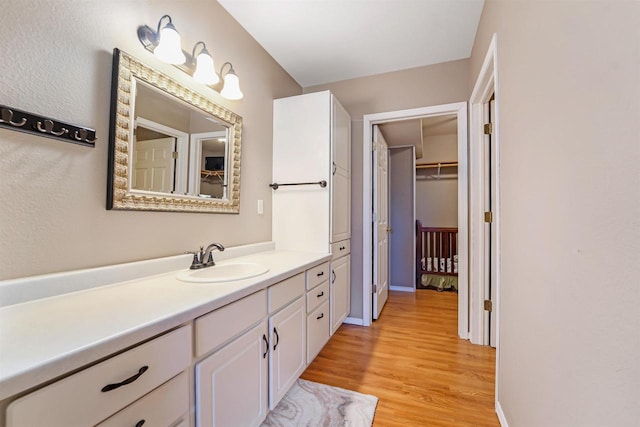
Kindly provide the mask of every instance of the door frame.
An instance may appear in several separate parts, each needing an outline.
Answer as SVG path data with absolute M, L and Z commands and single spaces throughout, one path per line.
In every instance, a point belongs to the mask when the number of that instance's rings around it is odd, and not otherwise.
M 500 170 L 500 118 L 497 43 L 497 36 L 494 32 L 469 101 L 470 119 L 470 147 L 469 154 L 470 176 L 470 232 L 471 274 L 470 327 L 470 338 L 472 343 L 489 345 L 484 342 L 485 332 L 483 301 L 484 297 L 483 268 L 484 268 L 482 231 L 483 227 L 482 208 L 484 185 L 482 177 L 484 173 L 484 163 L 482 159 L 482 151 L 484 107 L 493 93 L 495 97 L 495 106 L 492 119 L 492 143 L 493 141 L 492 160 L 495 164 L 495 173 L 491 178 L 496 180 L 495 202 L 492 225 L 495 229 L 495 240 L 496 265 L 493 299 L 493 308 L 496 312 L 496 326 L 495 409 L 501 424 L 506 425 L 506 419 L 501 407 L 499 390 L 501 287 L 501 237 Z
M 372 214 L 371 210 L 372 202 L 372 135 L 373 125 L 395 121 L 453 114 L 457 114 L 458 140 L 458 223 L 459 247 L 459 272 L 458 279 L 459 283 L 458 302 L 458 334 L 460 338 L 467 339 L 469 330 L 468 265 L 468 201 L 467 156 L 468 143 L 467 132 L 467 102 L 455 103 L 363 115 L 363 229 L 362 248 L 363 270 L 363 326 L 370 326 L 372 321 L 372 272 L 371 263 L 373 250 L 372 245 Z

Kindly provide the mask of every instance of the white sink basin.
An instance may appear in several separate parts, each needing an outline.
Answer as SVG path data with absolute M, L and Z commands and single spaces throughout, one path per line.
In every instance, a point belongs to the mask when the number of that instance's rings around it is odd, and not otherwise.
M 196 270 L 190 270 L 182 271 L 177 274 L 177 279 L 185 282 L 206 283 L 226 282 L 244 279 L 254 277 L 268 272 L 269 268 L 259 264 L 246 262 L 244 263 L 232 263 L 212 266 Z

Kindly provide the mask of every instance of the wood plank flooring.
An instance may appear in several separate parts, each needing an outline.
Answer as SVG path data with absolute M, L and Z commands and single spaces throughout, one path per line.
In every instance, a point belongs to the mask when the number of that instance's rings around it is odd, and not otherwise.
M 494 406 L 495 348 L 474 345 L 457 337 L 457 297 L 456 293 L 419 290 L 415 293 L 392 292 L 380 318 L 369 328 L 343 324 L 325 347 L 303 374 L 301 378 L 378 396 L 379 400 L 374 421 L 374 427 L 447 426 L 499 426 Z

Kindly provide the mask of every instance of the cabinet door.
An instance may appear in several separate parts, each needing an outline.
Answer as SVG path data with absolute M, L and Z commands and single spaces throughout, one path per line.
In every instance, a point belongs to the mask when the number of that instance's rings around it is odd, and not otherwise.
M 350 238 L 350 186 L 352 181 L 340 171 L 336 170 L 336 172 L 332 177 L 332 192 L 331 196 L 332 200 L 331 223 L 331 243 L 333 243 Z
M 196 410 L 198 427 L 214 427 L 259 426 L 268 412 L 267 406 L 268 378 L 268 347 L 266 321 L 263 322 L 196 365 Z
M 306 317 L 304 301 L 304 297 L 301 297 L 269 319 L 269 329 L 271 333 L 269 399 L 269 405 L 272 410 L 305 369 L 306 365 Z
M 332 96 L 332 138 L 331 142 L 332 164 L 332 195 L 331 206 L 332 212 L 331 243 L 350 238 L 350 233 L 351 229 L 350 224 L 351 199 L 350 195 L 351 189 L 351 181 L 350 168 L 351 160 L 350 117 L 344 108 Z
M 350 254 L 332 262 L 331 269 L 331 289 L 330 291 L 331 327 L 332 336 L 346 318 L 350 310 Z

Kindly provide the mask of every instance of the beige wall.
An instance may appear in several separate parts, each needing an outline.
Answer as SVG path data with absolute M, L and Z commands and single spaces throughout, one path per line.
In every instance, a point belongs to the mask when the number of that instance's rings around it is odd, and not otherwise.
M 473 86 L 493 32 L 498 35 L 500 165 L 501 262 L 499 401 L 510 426 L 633 426 L 640 420 L 640 365 L 637 358 L 640 353 L 640 167 L 640 1 L 590 2 L 586 1 L 520 2 L 486 1 L 470 63 L 470 81 Z
M 420 220 L 423 226 L 432 227 L 458 227 L 458 179 L 454 177 L 457 173 L 457 167 L 442 167 L 441 172 L 442 179 L 436 179 L 438 172 L 438 168 L 416 169 L 416 219 Z M 424 136 L 423 141 L 423 158 L 419 159 L 418 163 L 449 162 L 457 160 L 457 133 L 456 134 L 442 135 Z
M 3 1 L 0 31 L 0 49 L 2 53 L 0 80 L 0 100 L 5 105 L 97 129 L 98 141 L 94 149 L 1 129 L 0 130 L 0 279 L 12 278 L 178 254 L 215 241 L 231 246 L 271 240 L 271 191 L 267 185 L 271 178 L 272 137 L 272 99 L 301 93 L 301 89 L 216 1 L 67 1 L 23 0 L 18 3 Z M 170 14 L 183 40 L 183 48 L 189 51 L 198 40 L 205 41 L 218 66 L 224 61 L 231 61 L 240 78 L 245 98 L 241 101 L 226 101 L 210 90 L 204 89 L 216 101 L 240 114 L 244 118 L 240 215 L 129 212 L 106 210 L 107 155 L 112 49 L 117 47 L 195 87 L 189 78 L 174 68 L 157 62 L 137 41 L 137 26 L 145 24 L 155 28 L 162 14 Z M 257 199 L 264 199 L 264 215 L 256 215 Z
M 352 280 L 351 317 L 362 318 L 362 271 L 363 267 L 362 252 L 362 201 L 363 115 L 465 101 L 468 99 L 468 60 L 459 60 L 445 63 L 338 82 L 320 86 L 304 88 L 305 93 L 330 89 L 352 117 L 352 221 L 352 260 L 351 275 Z

